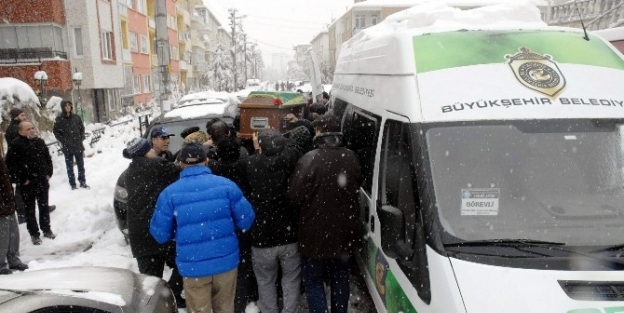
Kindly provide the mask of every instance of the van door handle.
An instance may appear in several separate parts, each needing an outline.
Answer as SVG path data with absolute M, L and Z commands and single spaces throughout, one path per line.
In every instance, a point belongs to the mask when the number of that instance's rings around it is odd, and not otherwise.
M 374 216 L 371 215 L 370 218 L 370 224 L 371 224 L 370 228 L 372 233 L 376 232 L 375 231 L 375 221 Z

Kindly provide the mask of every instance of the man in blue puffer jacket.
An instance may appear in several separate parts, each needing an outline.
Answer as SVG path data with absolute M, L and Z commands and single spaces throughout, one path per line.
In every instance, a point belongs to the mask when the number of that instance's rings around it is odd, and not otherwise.
M 180 179 L 162 191 L 158 198 L 155 211 L 150 224 L 150 232 L 157 242 L 163 244 L 175 238 L 177 251 L 176 263 L 183 280 L 187 309 L 191 312 L 233 312 L 239 259 L 239 250 L 236 229 L 247 231 L 251 226 L 255 217 L 253 209 L 237 185 L 228 179 L 212 174 L 207 165 L 206 153 L 200 144 L 190 143 L 183 147 L 177 158 L 182 168 Z

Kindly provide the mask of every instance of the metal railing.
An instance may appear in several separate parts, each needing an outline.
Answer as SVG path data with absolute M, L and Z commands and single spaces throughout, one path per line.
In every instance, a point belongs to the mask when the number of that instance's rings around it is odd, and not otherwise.
M 44 59 L 53 59 L 58 58 L 66 60 L 68 59 L 67 53 L 62 51 L 56 51 L 49 48 L 26 48 L 22 49 L 0 49 L 0 64 L 10 64 L 23 63 L 36 62 L 40 63 Z
M 615 27 L 619 26 L 623 23 L 624 19 L 624 3 L 621 3 L 608 10 L 598 17 L 592 20 L 586 24 L 587 29 L 596 30 Z
M 549 17 L 547 23 L 551 25 L 567 25 L 579 23 L 581 19 L 587 23 L 587 28 L 594 30 L 613 27 L 624 17 L 624 14 L 621 0 L 577 0 L 562 4 L 549 7 Z

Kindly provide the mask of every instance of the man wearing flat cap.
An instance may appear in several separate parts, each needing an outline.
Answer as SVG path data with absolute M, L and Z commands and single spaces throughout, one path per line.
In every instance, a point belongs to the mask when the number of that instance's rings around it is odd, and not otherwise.
M 202 146 L 196 143 L 189 143 L 182 148 L 177 158 L 182 168 L 179 180 L 168 187 L 159 195 L 156 205 L 156 209 L 150 223 L 150 232 L 157 242 L 163 244 L 175 239 L 177 252 L 176 262 L 184 281 L 184 290 L 188 312 L 234 312 L 234 304 L 237 274 L 237 269 L 239 262 L 239 249 L 236 230 L 247 231 L 253 223 L 255 215 L 250 203 L 246 200 L 240 188 L 233 182 L 223 177 L 213 175 L 207 164 L 206 152 Z
M 125 182 L 128 195 L 128 202 L 127 219 L 130 245 L 133 256 L 137 261 L 140 273 L 158 277 L 162 277 L 165 263 L 173 269 L 169 284 L 173 292 L 179 307 L 184 307 L 184 301 L 181 296 L 182 288 L 182 278 L 179 274 L 175 261 L 175 248 L 174 244 L 164 245 L 157 243 L 149 233 L 149 224 L 155 208 L 157 198 L 161 191 L 178 179 L 180 168 L 167 160 L 157 157 L 148 140 L 143 138 L 135 138 L 129 142 L 123 152 L 124 157 L 132 160 L 125 174 Z
M 174 163 L 175 159 L 173 154 L 168 150 L 171 136 L 176 136 L 173 134 L 168 132 L 164 126 L 157 126 L 152 129 L 150 133 L 151 145 L 152 149 L 156 152 L 156 155 L 169 161 Z

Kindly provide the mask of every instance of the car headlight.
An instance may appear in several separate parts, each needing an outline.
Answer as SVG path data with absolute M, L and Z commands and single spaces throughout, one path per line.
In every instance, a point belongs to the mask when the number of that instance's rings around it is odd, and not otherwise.
M 116 200 L 125 202 L 126 200 L 127 202 L 128 194 L 127 189 L 119 186 L 116 186 L 115 188 L 114 197 Z

